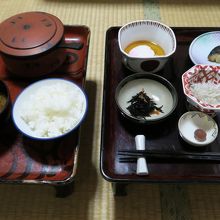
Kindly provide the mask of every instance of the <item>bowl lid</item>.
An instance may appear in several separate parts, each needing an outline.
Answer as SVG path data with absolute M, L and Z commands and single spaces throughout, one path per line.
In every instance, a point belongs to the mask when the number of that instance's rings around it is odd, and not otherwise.
M 27 12 L 18 14 L 7 19 L 0 24 L 0 51 L 9 55 L 20 56 L 24 56 L 35 55 L 44 52 L 48 50 L 58 43 L 61 39 L 63 35 L 64 29 L 62 22 L 56 17 L 47 13 L 41 12 Z

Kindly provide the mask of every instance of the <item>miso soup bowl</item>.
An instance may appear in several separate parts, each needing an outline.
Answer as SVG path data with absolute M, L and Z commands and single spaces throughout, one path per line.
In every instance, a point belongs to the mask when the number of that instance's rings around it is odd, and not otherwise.
M 172 29 L 166 25 L 157 21 L 149 20 L 137 20 L 139 21 L 134 21 L 125 25 L 120 28 L 118 35 L 118 41 L 120 50 L 122 54 L 122 61 L 127 68 L 134 72 L 144 72 L 149 73 L 149 72 L 153 73 L 157 72 L 162 69 L 167 62 L 169 58 L 173 55 L 176 50 L 176 38 L 174 33 Z M 144 41 L 149 41 L 158 45 L 164 50 L 165 54 L 160 56 L 151 55 L 141 56 L 132 56 L 125 52 L 126 47 L 133 42 L 138 41 Z
M 8 87 L 4 81 L 0 80 L 0 129 L 4 127 L 8 120 L 10 116 L 11 110 L 11 102 L 10 95 Z M 4 103 L 3 101 L 2 99 L 4 99 Z

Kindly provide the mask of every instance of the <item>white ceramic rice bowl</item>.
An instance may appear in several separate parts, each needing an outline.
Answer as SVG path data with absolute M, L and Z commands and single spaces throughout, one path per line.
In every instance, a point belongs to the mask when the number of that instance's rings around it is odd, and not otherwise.
M 50 78 L 48 79 L 40 80 L 32 84 L 31 84 L 27 87 L 18 95 L 13 106 L 12 113 L 12 118 L 15 125 L 18 130 L 26 136 L 30 138 L 41 140 L 49 140 L 62 137 L 68 134 L 78 128 L 84 119 L 88 109 L 88 103 L 87 98 L 83 89 L 73 82 L 68 80 L 56 78 Z M 40 136 L 33 131 L 30 127 L 22 118 L 22 112 L 21 110 L 26 104 L 30 99 L 30 97 L 38 91 L 39 91 L 39 88 L 56 84 L 56 83 L 67 86 L 73 91 L 77 92 L 78 96 L 79 99 L 79 96 L 82 104 L 81 106 L 81 110 L 79 114 L 77 114 L 77 120 L 75 121 L 73 126 L 66 131 L 61 134 L 55 136 L 49 137 L 45 137 Z

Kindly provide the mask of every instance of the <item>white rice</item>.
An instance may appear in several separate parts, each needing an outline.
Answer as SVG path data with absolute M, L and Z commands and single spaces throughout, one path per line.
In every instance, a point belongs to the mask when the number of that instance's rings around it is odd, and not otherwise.
M 53 137 L 61 135 L 65 133 L 75 126 L 78 123 L 82 116 L 82 113 L 85 108 L 85 101 L 82 97 L 82 93 L 76 86 L 75 88 L 70 84 L 56 82 L 56 83 L 40 87 L 34 93 L 30 95 L 28 99 L 23 105 L 21 111 L 21 117 L 33 132 L 39 137 Z
M 192 84 L 191 87 L 192 94 L 199 100 L 205 103 L 213 105 L 217 105 L 220 104 L 220 84 L 215 84 L 211 82 L 206 82 L 208 83 L 200 83 Z

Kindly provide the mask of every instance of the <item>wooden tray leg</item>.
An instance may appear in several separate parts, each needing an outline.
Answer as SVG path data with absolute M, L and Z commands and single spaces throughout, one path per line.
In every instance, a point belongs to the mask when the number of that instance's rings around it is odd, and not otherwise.
M 60 198 L 64 198 L 72 194 L 74 190 L 74 181 L 71 182 L 67 184 L 61 185 L 56 185 L 54 186 L 56 191 L 56 197 Z
M 129 184 L 119 183 L 112 183 L 112 188 L 114 196 L 125 196 L 127 195 L 126 186 Z

